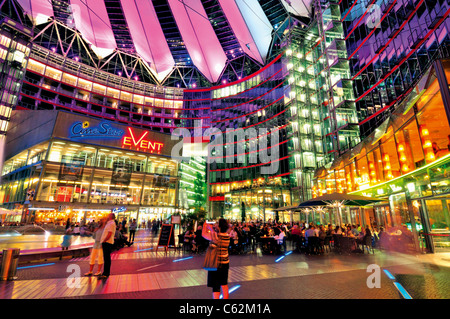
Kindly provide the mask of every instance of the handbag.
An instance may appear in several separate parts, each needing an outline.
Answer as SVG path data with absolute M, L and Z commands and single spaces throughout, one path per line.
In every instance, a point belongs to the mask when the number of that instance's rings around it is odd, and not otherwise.
M 217 271 L 218 267 L 218 252 L 217 245 L 214 243 L 210 243 L 210 244 L 207 249 L 204 261 L 203 266 L 204 269 L 210 271 Z

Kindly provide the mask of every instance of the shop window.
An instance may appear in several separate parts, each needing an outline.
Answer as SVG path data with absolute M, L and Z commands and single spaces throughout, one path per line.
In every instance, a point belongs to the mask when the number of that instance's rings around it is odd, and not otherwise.
M 360 189 L 364 189 L 368 187 L 370 182 L 369 168 L 365 148 L 364 148 L 356 160 L 356 170 L 357 174 L 356 175 L 356 184 L 359 190 Z
M 400 164 L 400 168 L 401 174 L 405 174 L 409 172 L 414 169 L 415 165 L 414 164 L 414 160 L 412 155 L 411 138 L 407 129 L 399 130 L 395 135 L 395 139 L 397 144 L 397 152 Z M 420 153 L 422 151 L 420 147 L 417 151 Z M 414 143 L 415 147 L 418 144 Z
M 368 172 L 370 185 L 372 186 L 377 184 L 381 182 L 382 180 L 382 175 L 380 175 L 381 171 L 380 172 L 381 165 L 378 165 L 378 158 L 376 153 L 375 155 L 375 151 L 373 151 L 367 154 L 367 156 Z
M 406 155 L 411 162 L 412 168 L 419 168 L 425 164 L 425 158 L 418 126 L 416 121 L 414 118 L 403 130 L 396 135 L 397 142 L 400 143 L 404 142 L 405 149 Z
M 398 227 L 405 224 L 410 223 L 410 216 L 404 192 L 403 194 L 392 195 L 389 197 L 390 205 L 390 209 L 391 207 L 390 214 L 386 215 L 388 230 L 389 232 L 389 227 Z
M 337 170 L 336 171 L 336 188 L 338 193 L 344 193 L 346 189 L 346 185 L 345 172 L 344 168 L 342 168 Z
M 450 225 L 450 200 L 445 198 L 441 198 L 443 199 L 427 200 L 426 199 L 426 203 L 431 231 L 434 232 L 444 231 L 448 232 Z
M 381 148 L 381 152 L 383 167 L 384 175 L 386 180 L 390 180 L 401 175 L 399 159 L 398 159 L 396 143 L 392 134 L 392 129 L 390 135 L 388 132 L 388 136 L 391 135 L 386 140 L 382 141 Z
M 450 147 L 450 127 L 444 107 L 440 91 L 436 92 L 430 99 L 428 92 L 434 86 L 432 85 L 424 95 L 429 100 L 421 109 L 417 115 L 417 119 L 419 124 L 419 130 L 421 138 L 423 150 L 427 164 L 449 153 Z

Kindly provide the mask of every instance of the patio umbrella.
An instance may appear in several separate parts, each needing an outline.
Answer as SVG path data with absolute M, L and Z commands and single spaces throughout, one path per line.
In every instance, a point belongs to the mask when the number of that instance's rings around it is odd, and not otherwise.
M 383 199 L 377 198 L 372 198 L 363 196 L 347 194 L 337 193 L 333 193 L 329 194 L 326 194 L 300 203 L 297 207 L 302 208 L 320 206 L 330 206 L 338 209 L 339 214 L 338 215 L 339 220 L 339 224 L 341 224 L 341 207 L 344 206 L 366 206 L 366 205 L 383 201 Z
M 283 212 L 290 211 L 290 215 L 291 223 L 293 220 L 293 213 L 294 211 L 298 211 L 300 210 L 297 205 L 293 205 L 295 206 L 285 206 L 274 209 L 277 215 L 279 212 Z
M 303 202 L 298 205 L 297 208 L 307 207 L 322 206 L 329 206 L 334 204 L 339 203 L 343 206 L 366 206 L 366 205 L 382 201 L 384 200 L 379 198 L 374 198 L 356 195 L 345 194 L 339 193 L 333 193 L 331 194 L 326 194 Z

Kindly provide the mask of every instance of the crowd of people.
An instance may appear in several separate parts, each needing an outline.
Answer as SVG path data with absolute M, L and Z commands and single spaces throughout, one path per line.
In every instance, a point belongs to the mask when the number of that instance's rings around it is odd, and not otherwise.
M 228 233 L 230 237 L 230 254 L 242 254 L 255 249 L 261 237 L 267 236 L 274 237 L 279 247 L 276 248 L 286 247 L 286 241 L 289 230 L 289 224 L 285 223 L 254 221 L 256 222 L 231 222 L 229 225 Z M 191 251 L 195 253 L 201 253 L 207 248 L 208 242 L 202 237 L 202 230 L 203 226 L 199 225 L 195 231 L 192 226 L 188 226 L 183 236 L 184 245 L 188 246 Z
M 352 238 L 355 245 L 354 250 L 358 250 L 360 246 L 365 245 L 374 248 L 388 248 L 388 244 L 393 241 L 388 239 L 392 236 L 399 235 L 407 241 L 412 240 L 412 234 L 405 226 L 390 228 L 388 232 L 382 227 L 362 227 L 361 225 L 343 224 L 341 226 L 329 224 L 324 225 L 302 222 L 291 223 L 270 221 L 268 222 L 255 221 L 251 222 L 231 222 L 228 232 L 230 236 L 230 254 L 240 254 L 255 250 L 258 244 L 265 247 L 263 239 L 268 238 L 272 238 L 276 246 L 269 249 L 271 252 L 275 250 L 279 252 L 286 249 L 286 242 L 291 241 L 294 248 L 299 250 L 304 249 L 308 251 L 310 244 L 309 238 L 314 237 L 318 239 L 313 241 L 318 248 L 313 248 L 317 252 L 323 253 L 325 244 L 331 246 L 336 236 Z M 202 225 L 200 225 L 194 230 L 193 226 L 188 226 L 182 237 L 183 243 L 190 250 L 195 253 L 201 253 L 207 248 L 208 243 L 202 236 Z

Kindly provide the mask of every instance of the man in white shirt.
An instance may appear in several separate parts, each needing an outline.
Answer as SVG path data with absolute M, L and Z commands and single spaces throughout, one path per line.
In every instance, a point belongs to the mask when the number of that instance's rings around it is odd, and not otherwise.
M 107 222 L 101 238 L 104 260 L 104 267 L 103 274 L 98 278 L 108 278 L 110 274 L 111 262 L 111 254 L 114 242 L 114 237 L 116 230 L 115 215 L 114 213 L 110 213 L 107 218 Z

